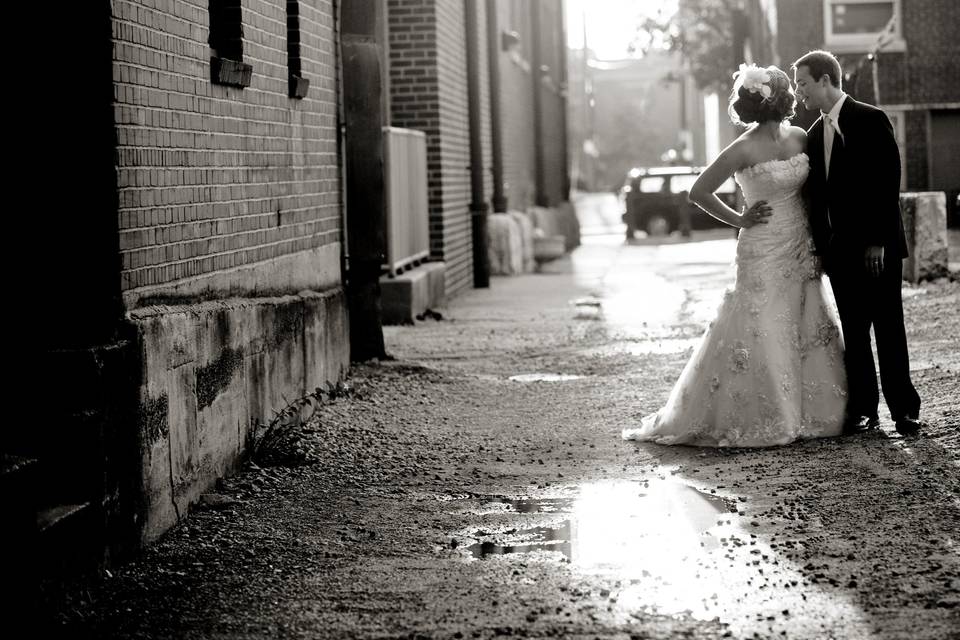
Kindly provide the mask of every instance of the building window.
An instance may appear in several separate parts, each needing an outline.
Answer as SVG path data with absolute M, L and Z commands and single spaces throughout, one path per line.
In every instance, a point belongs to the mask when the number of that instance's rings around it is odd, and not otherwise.
M 289 97 L 301 99 L 306 96 L 309 88 L 309 80 L 302 77 L 301 60 L 301 33 L 299 17 L 299 0 L 287 0 L 287 37 L 288 59 L 289 91 Z
M 211 79 L 213 83 L 243 88 L 250 85 L 252 74 L 252 66 L 243 62 L 243 38 L 242 5 L 241 0 L 209 0 L 209 35 L 208 39 L 211 49 Z
M 901 0 L 824 0 L 825 46 L 838 53 L 867 52 L 876 49 L 883 51 L 903 51 L 905 47 L 901 29 Z

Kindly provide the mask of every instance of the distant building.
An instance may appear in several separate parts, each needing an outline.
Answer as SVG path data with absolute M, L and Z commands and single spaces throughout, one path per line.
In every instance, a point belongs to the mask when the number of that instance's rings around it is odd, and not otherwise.
M 679 55 L 663 52 L 653 52 L 643 57 L 609 61 L 588 59 L 584 66 L 582 49 L 571 54 L 571 86 L 581 88 L 577 99 L 571 99 L 571 137 L 574 151 L 580 151 L 580 158 L 572 164 L 591 172 L 592 188 L 603 189 L 621 186 L 626 174 L 631 168 L 675 164 L 700 164 L 704 163 L 703 116 L 701 103 L 696 100 L 690 79 L 682 75 Z
M 960 215 L 953 206 L 960 189 L 960 84 L 956 67 L 960 58 L 960 2 L 952 0 L 754 0 L 751 5 L 751 41 L 773 42 L 773 60 L 788 69 L 792 62 L 811 49 L 824 48 L 838 55 L 845 73 L 844 89 L 855 98 L 881 107 L 891 119 L 903 156 L 902 189 L 914 191 L 946 191 L 952 226 L 960 226 Z M 807 112 L 800 106 L 796 123 L 807 126 L 818 116 Z
M 566 58 L 562 3 L 540 0 L 424 0 L 414 3 L 403 0 L 388 0 L 389 57 L 389 125 L 424 131 L 427 135 L 431 258 L 446 263 L 446 295 L 454 295 L 472 286 L 474 245 L 471 233 L 471 207 L 486 203 L 489 210 L 524 209 L 533 205 L 554 206 L 568 200 L 569 182 L 566 148 Z M 475 110 L 482 162 L 482 198 L 471 204 L 470 143 L 470 110 Z M 468 87 L 468 26 L 472 23 L 476 30 L 477 94 L 471 103 Z M 500 141 L 499 155 L 493 147 L 494 127 Z M 494 72 L 497 76 L 498 88 L 490 85 Z M 496 101 L 498 116 L 495 122 L 492 101 Z

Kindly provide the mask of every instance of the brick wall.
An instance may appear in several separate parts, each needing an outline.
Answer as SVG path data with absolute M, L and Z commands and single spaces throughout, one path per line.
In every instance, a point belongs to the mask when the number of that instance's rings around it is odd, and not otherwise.
M 500 31 L 516 31 L 520 38 L 520 45 L 514 53 L 500 54 L 501 102 L 501 127 L 503 143 L 503 167 L 505 186 L 504 192 L 510 209 L 523 210 L 534 204 L 535 194 L 533 111 L 530 62 L 530 48 L 532 40 L 528 16 L 529 12 L 526 0 L 502 0 L 498 3 Z
M 469 136 L 467 102 L 465 28 L 462 2 L 446 0 L 390 0 L 388 4 L 391 105 L 390 121 L 393 126 L 423 130 L 427 135 L 431 258 L 446 261 L 446 294 L 452 295 L 472 285 L 472 244 L 470 230 Z
M 113 23 L 113 54 L 122 288 L 129 307 L 145 296 L 163 296 L 185 281 L 206 282 L 191 290 L 207 296 L 271 293 L 324 284 L 314 272 L 327 270 L 322 279 L 337 281 L 341 218 L 340 178 L 337 151 L 335 34 L 332 0 L 300 4 L 302 75 L 312 83 L 305 100 L 288 98 L 286 1 L 244 0 L 242 9 L 244 62 L 253 66 L 252 83 L 244 90 L 210 82 L 209 3 L 184 0 L 156 3 L 115 0 Z M 302 281 L 291 281 L 288 269 L 258 268 L 287 258 L 322 254 L 321 265 L 307 258 Z M 253 268 L 242 277 L 232 277 L 219 284 L 216 276 Z
M 390 99 L 391 111 L 389 119 L 392 126 L 423 130 L 427 136 L 430 214 L 430 247 L 432 258 L 443 259 L 442 219 L 435 214 L 441 209 L 442 189 L 437 179 L 443 169 L 438 160 L 440 142 L 438 69 L 436 62 L 436 46 L 437 38 L 435 5 L 432 0 L 390 0 L 388 4 Z
M 467 66 L 464 3 L 459 0 L 388 0 L 391 125 L 426 131 L 428 138 L 428 167 L 430 182 L 430 237 L 432 257 L 446 261 L 447 295 L 452 295 L 472 285 L 472 243 L 469 207 L 470 198 L 469 111 L 466 71 Z M 505 191 L 510 208 L 524 209 L 535 202 L 534 130 L 530 60 L 532 41 L 530 5 L 526 0 L 497 0 L 499 31 L 518 31 L 521 46 L 514 52 L 497 51 L 501 85 L 500 105 Z M 548 190 L 552 204 L 561 201 L 565 165 L 560 128 L 566 125 L 559 85 L 562 43 L 559 33 L 549 33 L 542 44 L 547 54 L 543 62 L 550 67 L 550 78 L 543 87 L 545 155 L 548 159 Z M 477 13 L 480 31 L 479 46 L 481 138 L 485 197 L 489 200 L 493 194 L 490 98 L 485 2 L 478 0 L 470 4 Z M 543 3 L 544 30 L 557 30 L 559 5 Z
M 956 36 L 956 25 L 960 24 L 960 4 L 954 0 L 901 0 L 902 34 L 907 46 L 907 52 L 881 51 L 878 62 L 881 103 L 888 104 L 946 102 L 960 102 L 960 83 L 944 81 L 955 74 L 956 60 L 960 58 L 960 40 Z M 779 54 L 786 67 L 806 51 L 824 46 L 824 28 L 821 2 L 812 7 L 808 0 L 780 0 L 777 4 Z M 862 99 L 871 100 L 872 94 L 870 66 L 866 63 L 861 69 L 856 87 L 850 89 L 861 89 Z M 838 56 L 847 68 L 853 68 L 865 52 Z
M 808 0 L 778 0 L 776 9 L 778 22 L 777 29 L 778 50 L 783 69 L 792 77 L 791 64 L 808 51 L 822 47 L 824 30 L 822 13 L 818 1 L 814 7 Z M 798 101 L 794 123 L 807 129 L 820 114 L 806 110 Z M 722 96 L 725 108 L 727 96 Z
M 478 67 L 481 75 L 480 86 L 480 104 L 481 140 L 483 164 L 484 198 L 485 202 L 491 203 L 493 195 L 493 175 L 492 132 L 489 53 L 487 23 L 486 2 L 475 0 L 479 32 L 478 43 Z
M 565 127 L 565 116 L 564 105 L 557 86 L 550 82 L 541 85 L 542 125 L 542 137 L 544 172 L 544 188 L 547 205 L 553 207 L 557 206 L 565 200 L 563 191 L 566 160 L 564 152 L 562 127 Z
M 565 102 L 561 92 L 563 77 L 561 66 L 564 62 L 561 49 L 565 44 L 561 40 L 559 28 L 562 5 L 556 3 L 540 2 L 541 51 L 540 56 L 541 64 L 547 68 L 540 86 L 541 96 L 541 123 L 544 171 L 544 188 L 546 200 L 549 206 L 557 206 L 566 199 L 563 191 L 567 160 L 565 156 L 563 144 L 566 121 Z
M 960 24 L 960 4 L 954 0 L 901 0 L 902 36 L 906 43 L 906 51 L 881 51 L 878 61 L 879 104 L 887 106 L 906 106 L 904 131 L 906 187 L 911 190 L 929 189 L 928 124 L 929 103 L 960 105 L 960 84 L 948 80 L 956 75 L 956 60 L 960 59 L 960 41 L 956 37 L 956 25 Z M 809 49 L 824 47 L 824 24 L 820 1 L 812 8 L 808 0 L 779 0 L 777 4 L 779 52 L 783 63 L 787 66 Z M 856 98 L 872 103 L 877 103 L 873 88 L 871 66 L 865 62 L 844 89 Z M 865 52 L 837 55 L 846 71 L 854 70 Z M 797 125 L 809 126 L 818 115 L 798 107 Z
M 906 181 L 908 189 L 916 189 L 925 190 L 928 182 L 928 156 L 927 133 L 928 120 L 926 111 L 910 111 L 905 114 L 905 136 L 908 143 L 905 149 L 905 165 L 901 170 L 906 172 Z
M 957 81 L 957 66 L 960 59 L 960 40 L 956 34 L 960 24 L 960 4 L 954 0 L 902 0 L 902 7 L 904 38 L 907 42 L 908 51 L 904 61 L 903 93 L 895 93 L 888 98 L 882 95 L 884 103 L 899 102 L 923 103 L 940 102 L 960 102 L 960 85 Z M 885 63 L 881 56 L 881 70 Z
M 460 0 L 437 0 L 437 55 L 439 90 L 440 138 L 439 160 L 442 168 L 439 176 L 442 190 L 442 204 L 439 212 L 443 220 L 443 243 L 444 259 L 447 263 L 446 278 L 448 295 L 472 287 L 473 277 L 472 270 L 473 254 L 469 207 L 470 202 L 469 111 L 467 80 L 466 39 L 464 5 Z

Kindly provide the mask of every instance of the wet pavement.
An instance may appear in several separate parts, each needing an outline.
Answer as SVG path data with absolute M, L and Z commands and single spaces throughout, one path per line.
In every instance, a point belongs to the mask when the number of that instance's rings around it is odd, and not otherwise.
M 878 431 L 852 437 L 813 441 L 767 450 L 717 450 L 623 442 L 619 431 L 660 406 L 733 277 L 734 240 L 728 232 L 697 234 L 692 242 L 624 242 L 613 198 L 604 195 L 579 202 L 586 235 L 582 247 L 536 274 L 494 280 L 490 289 L 467 292 L 444 309 L 443 320 L 386 329 L 387 347 L 398 360 L 354 367 L 348 393 L 322 408 L 289 442 L 294 463 L 248 467 L 216 488 L 231 500 L 224 507 L 199 509 L 142 557 L 92 585 L 84 584 L 50 612 L 55 631 L 66 637 L 131 638 L 472 638 L 510 637 L 615 638 L 957 638 L 960 627 L 960 410 L 960 355 L 951 336 L 960 335 L 960 284 L 943 281 L 904 289 L 914 374 L 932 428 L 922 438 L 902 439 L 887 419 Z

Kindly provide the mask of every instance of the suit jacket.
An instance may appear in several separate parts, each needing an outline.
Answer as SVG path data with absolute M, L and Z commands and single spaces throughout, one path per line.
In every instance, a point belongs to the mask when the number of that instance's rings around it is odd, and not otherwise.
M 839 112 L 838 123 L 843 135 L 835 134 L 828 179 L 824 164 L 824 124 L 821 116 L 809 129 L 807 145 L 811 171 L 804 186 L 813 238 L 818 253 L 834 265 L 847 260 L 859 262 L 867 246 L 883 246 L 887 257 L 903 258 L 908 255 L 899 203 L 900 157 L 892 126 L 882 110 L 847 97 Z

